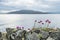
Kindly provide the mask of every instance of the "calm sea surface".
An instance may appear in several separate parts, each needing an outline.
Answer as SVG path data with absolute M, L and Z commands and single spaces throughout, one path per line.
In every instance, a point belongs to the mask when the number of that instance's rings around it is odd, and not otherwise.
M 34 25 L 34 20 L 38 20 L 38 21 L 42 20 L 44 23 L 46 19 L 48 19 L 52 22 L 51 23 L 49 27 L 60 27 L 60 14 L 1 14 L 0 17 L 0 31 L 4 32 L 6 30 L 4 29 L 8 27 L 15 28 L 17 27 L 15 26 L 23 26 L 26 30 L 28 28 L 32 28 Z M 37 28 L 39 24 L 36 24 L 36 26 Z M 46 23 L 45 25 L 42 27 L 45 27 Z

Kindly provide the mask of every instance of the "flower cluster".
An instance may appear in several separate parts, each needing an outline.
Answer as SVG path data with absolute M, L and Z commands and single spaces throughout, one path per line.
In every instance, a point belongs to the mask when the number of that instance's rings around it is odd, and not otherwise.
M 24 27 L 20 26 L 15 27 L 18 29 L 24 29 Z
M 47 24 L 47 28 L 51 22 L 51 21 L 47 19 L 47 20 L 44 21 L 44 23 L 41 19 L 40 21 L 35 20 L 34 23 L 34 27 L 36 24 L 37 23 L 44 25 L 45 23 L 49 23 Z
M 47 19 L 48 20 L 44 21 L 50 24 L 52 22 Z

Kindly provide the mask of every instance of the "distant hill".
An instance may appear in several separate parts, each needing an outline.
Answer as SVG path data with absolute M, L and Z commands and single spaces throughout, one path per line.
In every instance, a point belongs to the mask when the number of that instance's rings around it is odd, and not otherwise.
M 8 13 L 9 14 L 49 14 L 47 13 L 42 12 L 38 11 L 28 10 L 19 10 L 21 11 L 16 11 Z
M 60 12 L 49 12 L 49 14 L 60 14 Z

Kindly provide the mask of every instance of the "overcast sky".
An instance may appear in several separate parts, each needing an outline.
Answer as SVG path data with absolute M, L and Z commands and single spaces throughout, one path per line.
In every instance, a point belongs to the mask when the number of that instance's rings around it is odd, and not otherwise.
M 0 0 L 0 13 L 5 13 L 13 11 L 26 9 L 29 10 L 34 10 L 46 12 L 60 12 L 60 0 Z

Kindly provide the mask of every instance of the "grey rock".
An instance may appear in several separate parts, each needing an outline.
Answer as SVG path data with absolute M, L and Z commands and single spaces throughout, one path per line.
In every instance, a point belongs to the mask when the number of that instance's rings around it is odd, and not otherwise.
M 38 34 L 34 32 L 31 34 L 27 35 L 27 40 L 39 40 L 41 39 L 37 36 Z
M 40 34 L 42 34 L 42 38 L 47 38 L 49 36 L 49 32 L 41 31 Z
M 50 35 L 50 37 L 56 40 L 60 40 L 60 32 L 52 32 Z

